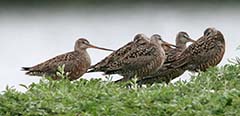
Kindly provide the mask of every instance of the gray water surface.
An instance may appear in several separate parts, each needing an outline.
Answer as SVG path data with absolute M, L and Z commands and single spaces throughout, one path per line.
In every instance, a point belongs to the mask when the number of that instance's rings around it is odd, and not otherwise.
M 208 27 L 214 27 L 220 30 L 224 34 L 226 42 L 226 52 L 224 58 L 220 64 L 221 65 L 228 63 L 227 59 L 239 56 L 239 51 L 236 50 L 237 46 L 240 45 L 240 34 L 238 28 L 240 25 L 240 14 L 239 16 L 240 7 L 236 6 L 193 6 L 170 6 L 166 5 L 140 4 L 139 5 L 129 6 L 125 5 L 121 6 L 115 6 L 83 7 L 75 8 L 70 7 L 40 8 L 2 8 L 0 11 L 0 51 L 1 55 L 0 66 L 0 73 L 1 77 L 0 86 L 0 91 L 4 90 L 6 85 L 13 86 L 23 92 L 25 89 L 18 84 L 24 84 L 28 85 L 33 82 L 38 82 L 41 77 L 32 77 L 24 75 L 20 70 L 22 66 L 31 66 L 46 60 L 57 55 L 73 50 L 73 46 L 76 39 L 80 37 L 85 37 L 93 44 L 114 49 L 117 49 L 133 39 L 133 37 L 138 33 L 144 33 L 149 36 L 158 32 L 167 41 L 174 43 L 177 32 L 182 31 L 188 32 L 191 37 L 197 39 L 202 35 L 204 30 Z M 92 65 L 107 56 L 111 52 L 88 49 L 89 53 L 92 59 Z M 94 73 L 90 74 L 85 74 L 83 78 L 102 77 L 101 73 Z M 189 78 L 188 73 L 180 78 L 185 79 Z

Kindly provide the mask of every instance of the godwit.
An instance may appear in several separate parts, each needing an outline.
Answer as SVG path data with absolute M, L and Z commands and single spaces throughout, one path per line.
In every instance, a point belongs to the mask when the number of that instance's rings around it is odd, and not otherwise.
M 163 65 L 157 72 L 145 77 L 141 80 L 138 81 L 138 83 L 145 84 L 151 84 L 155 82 L 155 83 L 164 82 L 168 83 L 173 79 L 180 76 L 181 75 L 185 72 L 185 70 L 181 68 L 173 68 L 168 66 L 172 64 L 171 63 L 177 62 L 176 61 L 179 56 L 186 48 L 186 44 L 189 42 L 195 42 L 195 40 L 192 40 L 186 32 L 179 32 L 176 37 L 176 48 L 168 48 L 166 51 L 167 58 L 164 63 Z
M 139 78 L 139 79 L 152 73 L 158 70 L 162 65 L 165 60 L 166 59 L 164 49 L 163 51 L 162 45 L 171 45 L 171 44 L 164 42 L 162 42 L 160 35 L 156 34 L 152 36 L 150 40 L 143 34 L 138 34 L 134 37 L 134 41 L 127 44 L 111 54 L 100 62 L 93 66 L 91 68 L 89 72 L 95 72 L 100 71 L 105 73 L 103 74 L 119 74 L 123 76 L 123 79 L 121 79 L 115 82 L 117 82 L 126 81 L 130 79 L 135 76 Z
M 28 71 L 26 73 L 27 75 L 36 76 L 42 76 L 44 75 L 52 77 L 55 80 L 61 79 L 60 78 L 56 73 L 58 67 L 64 65 L 65 65 L 64 71 L 69 73 L 69 75 L 68 76 L 70 81 L 75 80 L 81 77 L 87 70 L 90 67 L 91 61 L 90 57 L 86 50 L 88 48 L 93 48 L 110 51 L 114 51 L 113 50 L 99 47 L 92 45 L 86 39 L 82 38 L 80 38 L 75 42 L 74 51 L 70 52 L 60 55 L 57 56 L 42 63 L 36 65 L 32 67 L 22 67 L 23 72 L 24 71 Z
M 204 35 L 198 39 L 195 43 L 190 45 L 185 51 L 180 54 L 180 57 L 178 57 L 178 61 L 171 66 L 175 68 L 181 67 L 190 71 L 198 72 L 199 71 L 206 71 L 207 68 L 215 66 L 220 63 L 220 62 L 222 59 L 225 52 L 225 42 L 223 34 L 218 30 L 214 28 L 208 28 L 204 31 Z

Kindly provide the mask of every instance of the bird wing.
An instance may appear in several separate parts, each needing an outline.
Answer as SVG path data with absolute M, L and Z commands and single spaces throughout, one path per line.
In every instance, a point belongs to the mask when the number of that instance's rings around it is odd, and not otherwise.
M 29 68 L 28 72 L 26 72 L 30 74 L 33 73 L 40 74 L 45 73 L 47 74 L 54 73 L 56 72 L 58 67 L 64 65 L 65 65 L 65 71 L 68 72 L 70 68 L 74 67 L 75 66 L 75 62 L 79 59 L 74 55 L 74 52 L 68 52 L 70 53 L 63 54 L 55 57 L 44 62 Z
M 179 56 L 184 50 L 179 48 L 174 48 L 176 49 L 172 49 L 166 52 L 166 55 L 167 57 L 164 63 L 164 64 L 171 63 L 175 61 L 176 61 L 176 60 Z
M 178 68 L 182 66 L 187 64 L 189 62 L 195 57 L 197 57 L 198 54 L 201 53 L 201 50 L 200 50 L 204 44 L 204 36 L 200 38 L 196 41 L 198 42 L 193 43 L 186 48 L 183 52 L 181 52 L 172 64 L 170 64 L 171 67 Z
M 111 67 L 108 68 L 106 72 L 106 74 L 114 73 L 120 71 L 128 69 L 135 70 L 136 70 L 140 68 L 145 67 L 150 62 L 154 60 L 157 55 L 152 53 L 155 53 L 156 49 L 156 48 L 150 45 L 147 45 L 147 48 L 145 44 L 141 44 L 143 45 L 138 45 L 138 47 L 137 47 L 131 51 L 130 51 L 122 57 L 117 60 L 116 61 L 112 63 Z
M 214 49 L 217 47 L 217 43 L 213 41 L 215 41 L 215 36 L 205 37 L 207 36 L 202 36 L 202 37 L 198 39 L 195 43 L 192 44 L 181 53 L 177 59 L 178 60 L 171 65 L 175 68 L 181 67 L 181 66 L 194 63 L 195 64 L 207 62 L 212 55 L 212 54 L 216 54 L 217 51 Z

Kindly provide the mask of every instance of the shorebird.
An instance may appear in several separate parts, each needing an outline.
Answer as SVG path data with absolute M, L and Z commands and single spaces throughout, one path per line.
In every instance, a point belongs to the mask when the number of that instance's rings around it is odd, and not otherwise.
M 176 46 L 176 48 L 167 50 L 166 52 L 167 58 L 165 62 L 163 63 L 165 64 L 169 63 L 174 62 L 183 51 L 187 48 L 187 44 L 188 42 L 192 42 L 192 43 L 196 42 L 195 40 L 191 39 L 189 35 L 185 32 L 182 31 L 178 33 L 175 40 Z
M 190 45 L 187 49 L 182 52 L 178 58 L 177 62 L 173 63 L 172 67 L 174 68 L 178 68 L 180 67 L 186 69 L 190 71 L 197 72 L 202 71 L 206 71 L 207 68 L 215 66 L 220 63 L 224 55 L 225 51 L 225 42 L 223 34 L 218 30 L 214 28 L 208 28 L 204 31 L 204 35 L 198 39 L 195 43 Z
M 138 83 L 145 84 L 151 84 L 155 82 L 157 83 L 161 82 L 165 82 L 168 83 L 173 79 L 180 76 L 181 75 L 185 72 L 185 70 L 181 68 L 175 68 L 169 67 L 170 64 L 176 61 L 179 56 L 186 48 L 186 44 L 189 42 L 196 42 L 195 40 L 191 39 L 187 33 L 182 31 L 177 34 L 175 42 L 176 44 L 176 48 L 167 48 L 166 53 L 167 58 L 166 59 L 163 65 L 157 72 L 152 74 L 145 77 L 141 80 L 138 81 Z
M 98 47 L 90 44 L 89 41 L 83 38 L 80 38 L 75 42 L 74 51 L 59 55 L 44 62 L 36 65 L 32 67 L 22 67 L 23 72 L 24 71 L 28 71 L 26 73 L 27 75 L 36 76 L 45 76 L 43 75 L 49 76 L 53 78 L 53 80 L 59 80 L 60 78 L 56 73 L 58 67 L 63 65 L 65 66 L 64 71 L 69 73 L 68 78 L 70 81 L 75 80 L 81 77 L 87 70 L 90 66 L 91 64 L 91 60 L 89 55 L 86 50 L 88 48 L 93 48 L 110 51 L 112 51 L 114 50 Z
M 150 40 L 149 39 L 146 35 L 142 34 L 138 34 L 134 37 L 134 41 L 130 42 L 124 46 L 120 48 L 101 61 L 95 65 L 91 66 L 89 73 L 90 72 L 104 72 L 104 74 L 118 74 L 123 76 L 123 78 L 115 82 L 119 82 L 126 81 L 136 76 L 138 78 L 142 78 L 140 77 L 146 76 L 158 70 L 162 65 L 166 58 L 165 53 L 162 47 L 162 45 L 169 45 L 174 46 L 174 45 L 164 42 L 161 41 L 161 36 L 156 34 L 152 36 Z
M 149 41 L 147 37 L 145 35 L 141 34 L 137 34 L 134 38 L 133 41 L 130 42 L 125 45 L 112 53 L 108 56 L 96 64 L 91 66 L 92 67 L 90 67 L 88 72 L 104 72 L 112 66 L 110 65 L 114 65 L 113 63 L 117 60 L 119 59 L 130 51 L 131 51 L 137 47 L 137 43 L 142 43 L 147 42 Z

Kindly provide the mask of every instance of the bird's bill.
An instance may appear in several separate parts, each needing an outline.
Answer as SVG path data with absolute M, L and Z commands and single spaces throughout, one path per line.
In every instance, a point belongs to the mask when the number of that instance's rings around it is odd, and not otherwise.
M 187 39 L 191 42 L 194 42 L 192 43 L 196 42 L 196 41 L 188 37 Z
M 109 51 L 113 51 L 115 50 L 104 48 L 93 45 L 89 44 L 89 46 L 88 44 L 89 48 L 93 48 L 102 50 Z
M 170 46 L 177 47 L 176 45 L 169 43 L 164 41 L 163 45 L 169 46 L 170 48 Z

